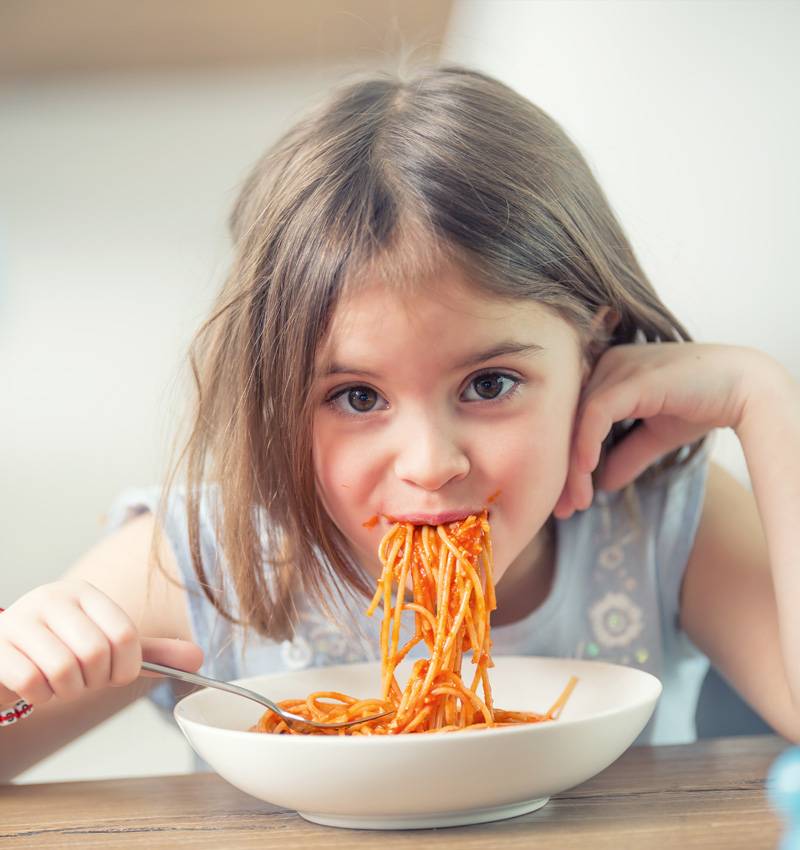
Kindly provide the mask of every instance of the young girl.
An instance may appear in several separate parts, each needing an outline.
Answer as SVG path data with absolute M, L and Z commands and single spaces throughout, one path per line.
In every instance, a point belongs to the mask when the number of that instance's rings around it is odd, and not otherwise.
M 139 677 L 142 657 L 224 678 L 378 657 L 377 623 L 363 616 L 380 570 L 376 546 L 393 518 L 423 524 L 448 522 L 488 507 L 494 543 L 497 608 L 492 621 L 495 653 L 597 658 L 640 667 L 661 677 L 665 693 L 641 741 L 692 741 L 694 705 L 709 659 L 777 732 L 800 741 L 800 637 L 797 517 L 800 513 L 800 390 L 783 366 L 753 348 L 695 343 L 655 293 L 581 154 L 551 117 L 495 79 L 462 67 L 432 68 L 405 82 L 383 74 L 347 83 L 288 132 L 259 162 L 246 182 L 230 219 L 236 258 L 214 311 L 195 339 L 192 355 L 198 393 L 190 437 L 167 486 L 124 492 L 110 511 L 109 534 L 60 580 L 31 590 L 0 616 L 0 707 L 22 698 L 36 706 L 30 716 L 2 729 L 1 779 L 8 779 L 145 693 L 165 710 L 183 693 L 173 680 Z M 708 459 L 707 434 L 733 427 L 746 454 L 755 496 Z

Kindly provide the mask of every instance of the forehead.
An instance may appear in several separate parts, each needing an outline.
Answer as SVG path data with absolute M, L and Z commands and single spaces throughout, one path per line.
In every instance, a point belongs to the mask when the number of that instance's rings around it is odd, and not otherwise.
M 447 268 L 426 279 L 402 288 L 367 282 L 343 296 L 335 309 L 327 336 L 319 348 L 317 360 L 320 364 L 363 357 L 398 356 L 411 345 L 417 354 L 421 344 L 426 347 L 428 356 L 453 354 L 508 340 L 537 345 L 556 354 L 578 349 L 578 337 L 572 326 L 547 307 L 532 300 L 503 298 L 479 289 L 454 268 Z

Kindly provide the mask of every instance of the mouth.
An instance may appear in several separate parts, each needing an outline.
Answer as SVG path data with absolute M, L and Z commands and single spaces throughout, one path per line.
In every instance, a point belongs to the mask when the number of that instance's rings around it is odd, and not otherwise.
M 456 510 L 434 513 L 413 513 L 386 515 L 390 522 L 402 522 L 411 523 L 417 525 L 428 525 L 435 526 L 460 521 L 471 515 L 478 515 L 483 512 L 486 508 L 465 508 Z

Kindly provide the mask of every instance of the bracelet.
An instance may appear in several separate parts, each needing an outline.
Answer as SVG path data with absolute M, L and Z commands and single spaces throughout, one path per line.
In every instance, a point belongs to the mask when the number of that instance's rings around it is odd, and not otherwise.
M 31 714 L 34 706 L 28 703 L 23 699 L 19 699 L 11 709 L 0 709 L 0 727 L 10 725 L 20 720 L 25 718 Z
M 0 709 L 0 727 L 7 726 L 27 717 L 32 713 L 34 707 L 23 699 L 19 699 L 10 709 Z M 0 614 L 5 610 L 0 607 Z

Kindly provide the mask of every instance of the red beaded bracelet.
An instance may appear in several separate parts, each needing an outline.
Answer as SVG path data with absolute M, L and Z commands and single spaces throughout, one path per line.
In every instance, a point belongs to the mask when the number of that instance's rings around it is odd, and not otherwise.
M 33 711 L 33 705 L 27 703 L 24 699 L 20 699 L 10 708 L 4 709 L 0 709 L 0 727 L 10 725 L 29 716 Z M 0 614 L 6 609 L 0 608 Z

